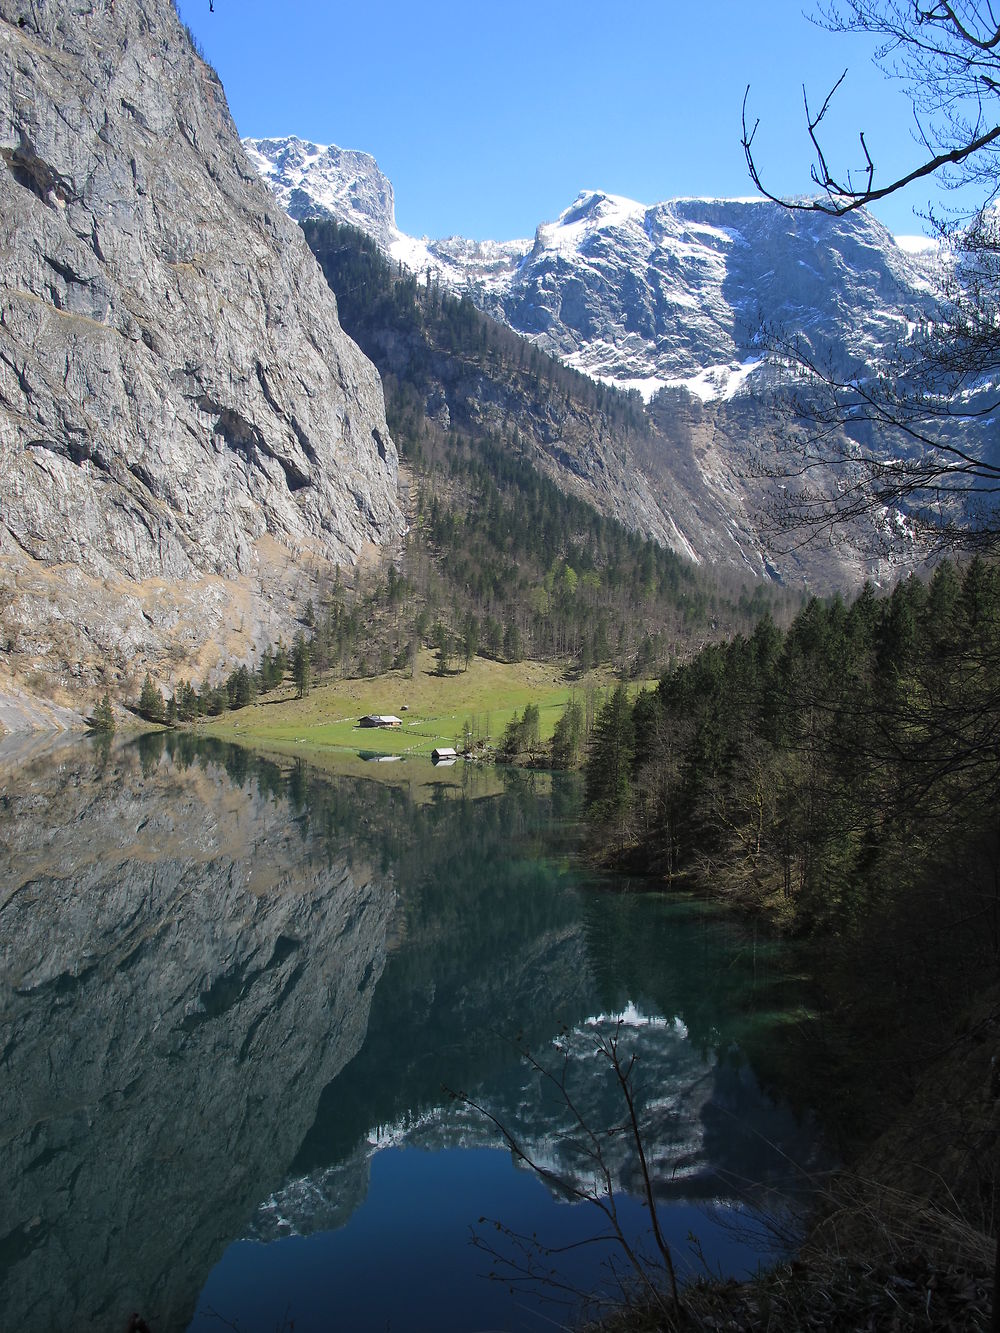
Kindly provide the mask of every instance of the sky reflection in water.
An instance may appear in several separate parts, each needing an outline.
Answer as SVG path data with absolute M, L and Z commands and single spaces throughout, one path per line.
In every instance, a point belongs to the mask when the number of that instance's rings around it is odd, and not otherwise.
M 538 1159 L 567 1181 L 586 1181 L 586 1165 L 572 1146 L 570 1107 L 518 1054 L 518 1042 L 558 1071 L 566 1040 L 576 1049 L 567 1087 L 585 1122 L 597 1130 L 621 1122 L 622 1107 L 592 1045 L 625 1012 L 639 1047 L 638 1086 L 664 1224 L 684 1250 L 689 1229 L 698 1233 L 709 1263 L 731 1272 L 756 1266 L 756 1248 L 708 1221 L 700 1204 L 743 1198 L 769 1209 L 794 1181 L 784 1156 L 816 1160 L 813 1128 L 759 1092 L 790 996 L 778 955 L 695 907 L 659 896 L 622 895 L 584 881 L 565 856 L 574 789 L 516 773 L 501 796 L 470 800 L 468 778 L 426 800 L 415 770 L 396 785 L 326 775 L 172 737 L 169 742 L 9 762 L 0 753 L 8 810 L 0 847 L 0 983 L 8 1045 L 0 1108 L 11 1219 L 0 1247 L 0 1323 L 25 1330 L 113 1328 L 138 1309 L 156 1331 L 221 1327 L 217 1315 L 244 1330 L 354 1329 L 539 1328 L 535 1290 L 515 1297 L 479 1276 L 491 1263 L 468 1239 L 481 1215 L 557 1246 L 595 1230 L 596 1210 L 567 1203 L 497 1147 L 491 1125 L 445 1091 L 460 1087 L 492 1111 Z M 616 1189 L 637 1189 L 635 1153 L 620 1134 L 603 1144 Z M 591 1250 L 574 1250 L 566 1282 L 589 1290 L 603 1269 Z M 639 1204 L 622 1202 L 627 1227 L 646 1227 Z

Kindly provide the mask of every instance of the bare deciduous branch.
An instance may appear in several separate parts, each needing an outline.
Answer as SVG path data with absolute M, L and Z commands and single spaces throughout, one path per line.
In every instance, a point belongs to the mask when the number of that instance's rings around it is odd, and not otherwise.
M 811 177 L 824 193 L 825 198 L 797 199 L 780 196 L 770 191 L 763 185 L 752 151 L 753 138 L 759 125 L 759 117 L 752 131 L 747 132 L 746 103 L 750 90 L 748 83 L 744 99 L 742 144 L 751 178 L 761 195 L 792 210 L 819 212 L 840 216 L 871 205 L 895 193 L 916 181 L 935 175 L 948 165 L 961 165 L 972 155 L 1000 139 L 1000 124 L 962 147 L 938 154 L 906 174 L 879 188 L 872 186 L 875 168 L 865 143 L 864 132 L 860 132 L 860 139 L 867 160 L 865 189 L 852 188 L 849 174 L 842 183 L 828 170 L 823 151 L 815 132 L 821 116 L 809 124 L 808 129 L 818 157 L 819 169 L 811 168 Z
M 569 1055 L 565 1055 L 558 1073 L 547 1067 L 527 1049 L 519 1048 L 522 1058 L 541 1079 L 556 1091 L 573 1118 L 579 1134 L 579 1147 L 595 1171 L 595 1184 L 588 1189 L 567 1179 L 535 1158 L 507 1125 L 489 1109 L 462 1091 L 452 1095 L 493 1125 L 517 1160 L 529 1167 L 538 1177 L 571 1198 L 592 1204 L 604 1218 L 610 1231 L 594 1241 L 611 1239 L 621 1250 L 650 1301 L 675 1325 L 682 1318 L 683 1308 L 672 1253 L 660 1227 L 654 1190 L 646 1155 L 633 1086 L 636 1055 L 625 1058 L 619 1047 L 621 1020 L 612 1036 L 598 1036 L 593 1049 L 606 1060 L 617 1084 L 627 1115 L 627 1124 L 604 1131 L 607 1136 L 628 1133 L 640 1165 L 644 1201 L 649 1212 L 654 1239 L 667 1279 L 670 1300 L 665 1300 L 661 1284 L 654 1280 L 654 1272 L 626 1235 L 619 1218 L 614 1183 L 598 1131 L 586 1121 L 569 1090 L 567 1079 Z M 505 1260 L 505 1268 L 523 1280 L 538 1280 L 539 1276 L 530 1262 L 522 1266 Z M 531 1252 L 558 1253 L 531 1239 Z M 516 1243 L 525 1239 L 495 1223 L 508 1238 Z M 547 1273 L 542 1280 L 549 1283 L 553 1275 Z
M 820 9 L 817 22 L 834 32 L 865 33 L 883 39 L 875 58 L 887 76 L 907 84 L 916 117 L 918 139 L 928 154 L 921 162 L 882 185 L 876 184 L 876 165 L 863 130 L 858 134 L 865 160 L 863 184 L 855 184 L 851 171 L 837 172 L 820 137 L 820 128 L 833 99 L 843 85 L 846 70 L 828 92 L 817 115 L 813 117 L 803 88 L 807 132 L 815 158 L 809 175 L 822 194 L 812 200 L 781 196 L 764 185 L 754 146 L 760 119 L 748 126 L 749 83 L 744 96 L 741 141 L 752 182 L 765 197 L 795 210 L 842 215 L 889 197 L 913 183 L 934 177 L 947 179 L 950 168 L 968 168 L 967 175 L 989 182 L 990 197 L 995 197 L 997 172 L 990 156 L 1000 147 L 1000 115 L 985 106 L 1000 90 L 1000 31 L 990 6 L 971 0 L 942 0 L 926 5 L 889 0 L 843 0 Z

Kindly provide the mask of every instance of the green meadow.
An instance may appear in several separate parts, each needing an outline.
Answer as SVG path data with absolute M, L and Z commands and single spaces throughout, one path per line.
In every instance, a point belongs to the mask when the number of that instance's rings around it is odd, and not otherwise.
M 377 754 L 428 755 L 438 746 L 462 747 L 468 730 L 473 742 L 498 743 L 509 720 L 531 702 L 540 708 L 540 740 L 549 740 L 562 711 L 574 691 L 583 699 L 592 690 L 600 701 L 613 679 L 606 670 L 572 678 L 557 664 L 532 662 L 501 663 L 481 658 L 471 659 L 468 668 L 438 675 L 434 653 L 424 649 L 418 656 L 416 671 L 394 671 L 378 677 L 320 682 L 300 699 L 288 685 L 255 704 L 201 722 L 198 729 L 209 735 L 280 749 L 304 745 L 311 750 L 351 750 Z M 394 714 L 403 720 L 400 729 L 360 728 L 358 719 L 369 713 Z

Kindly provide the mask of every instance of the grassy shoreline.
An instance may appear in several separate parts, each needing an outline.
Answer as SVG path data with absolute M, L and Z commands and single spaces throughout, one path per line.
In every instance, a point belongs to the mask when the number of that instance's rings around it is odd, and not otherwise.
M 306 746 L 312 751 L 337 750 L 389 755 L 429 756 L 437 746 L 461 746 L 467 730 L 474 740 L 496 745 L 513 715 L 532 703 L 539 707 L 539 740 L 548 741 L 567 702 L 574 693 L 583 698 L 590 692 L 601 693 L 614 684 L 608 669 L 575 677 L 562 664 L 528 661 L 505 663 L 474 657 L 466 669 L 438 674 L 434 654 L 425 649 L 418 655 L 415 672 L 395 670 L 378 677 L 325 681 L 315 686 L 301 699 L 288 685 L 257 703 L 197 722 L 198 733 L 216 738 L 279 748 Z M 399 729 L 360 728 L 358 718 L 369 713 L 398 715 L 403 722 Z

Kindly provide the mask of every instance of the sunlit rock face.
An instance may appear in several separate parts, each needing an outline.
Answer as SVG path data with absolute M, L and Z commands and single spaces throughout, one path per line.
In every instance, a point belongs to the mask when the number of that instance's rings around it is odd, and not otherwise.
M 483 291 L 502 293 L 531 245 L 530 240 L 476 241 L 457 236 L 436 240 L 414 238 L 401 231 L 396 224 L 393 186 L 370 154 L 286 136 L 279 138 L 248 138 L 243 141 L 249 157 L 283 208 L 296 220 L 319 218 L 357 227 L 373 238 L 386 255 L 421 276 L 430 271 L 447 286 L 457 290 L 473 283 Z
M 5 646 L 63 673 L 82 661 L 86 675 L 122 673 L 136 655 L 194 659 L 210 643 L 215 659 L 286 630 L 299 566 L 354 562 L 366 544 L 391 542 L 403 526 L 396 502 L 397 464 L 377 372 L 339 328 L 335 301 L 295 226 L 272 199 L 241 148 L 218 77 L 195 53 L 170 0 L 85 4 L 67 0 L 0 0 L 0 504 L 0 575 Z
M 595 379 L 637 392 L 651 407 L 648 428 L 625 437 L 568 409 L 512 400 L 508 384 L 492 383 L 487 363 L 464 377 L 437 373 L 425 403 L 434 421 L 497 431 L 513 419 L 534 445 L 531 460 L 561 486 L 629 527 L 693 560 L 830 591 L 869 578 L 892 578 L 899 565 L 919 561 L 922 551 L 903 515 L 879 508 L 838 525 L 834 538 L 807 545 L 774 537 L 767 516 L 783 509 L 785 483 L 797 470 L 783 450 L 793 431 L 788 372 L 765 354 L 770 342 L 784 340 L 847 380 L 885 371 L 914 330 L 937 317 L 941 256 L 906 251 L 874 218 L 861 211 L 840 218 L 788 210 L 766 199 L 674 199 L 649 205 L 598 190 L 585 190 L 554 221 L 539 224 L 532 239 L 503 242 L 405 237 L 395 225 L 392 187 L 371 156 L 290 138 L 247 141 L 251 158 L 279 200 L 296 219 L 329 218 L 364 230 L 392 260 L 456 293 L 467 293 L 478 306 L 544 350 Z M 851 473 L 832 471 L 809 478 L 826 495 L 851 482 Z M 847 457 L 857 448 L 858 423 L 835 438 Z M 390 329 L 382 340 L 394 375 Z
M 539 224 L 533 239 L 501 242 L 451 238 L 416 241 L 396 228 L 392 185 L 369 155 L 288 138 L 246 140 L 251 158 L 281 204 L 296 218 L 326 217 L 361 228 L 390 256 L 421 275 L 430 270 L 447 288 L 469 292 L 481 307 L 572 365 L 598 378 L 638 389 L 646 398 L 665 385 L 684 386 L 700 401 L 727 400 L 760 382 L 760 324 L 803 340 L 814 352 L 863 365 L 875 362 L 917 321 L 932 312 L 932 258 L 902 250 L 882 225 L 864 211 L 841 217 L 792 212 L 765 199 L 673 199 L 649 205 L 598 190 L 585 190 L 553 221 Z
M 319 217 L 352 222 L 377 239 L 381 248 L 388 252 L 397 236 L 393 187 L 370 154 L 306 141 L 295 136 L 263 139 L 247 138 L 243 142 L 249 158 L 271 189 L 282 208 L 294 218 Z
M 157 1333 L 185 1328 L 206 1275 L 232 1236 L 245 1229 L 259 1201 L 280 1185 L 314 1116 L 321 1091 L 362 1047 L 373 990 L 382 972 L 393 889 L 369 867 L 316 844 L 290 801 L 234 788 L 223 770 L 204 764 L 181 769 L 147 757 L 145 780 L 137 753 L 123 752 L 81 770 L 76 752 L 58 767 L 23 750 L 0 755 L 0 787 L 5 793 L 0 842 L 0 1021 L 3 1073 L 0 1083 L 0 1172 L 5 1182 L 0 1244 L 0 1302 L 5 1326 L 29 1332 L 123 1328 L 131 1310 L 140 1311 Z
M 677 199 L 648 206 L 598 191 L 586 191 L 554 223 L 542 225 L 502 299 L 504 319 L 577 368 L 649 395 L 665 385 L 683 386 L 703 401 L 727 399 L 760 383 L 761 327 L 800 340 L 817 354 L 864 366 L 877 362 L 906 331 L 907 321 L 919 320 L 932 309 L 924 263 L 899 249 L 884 227 L 864 212 L 840 218 L 789 211 L 767 200 Z

